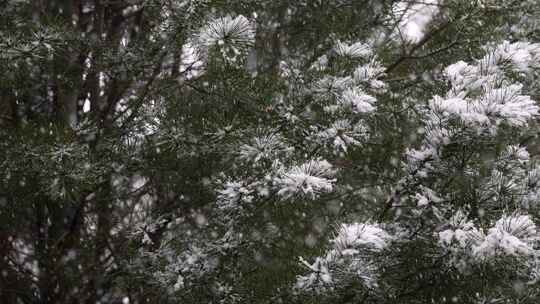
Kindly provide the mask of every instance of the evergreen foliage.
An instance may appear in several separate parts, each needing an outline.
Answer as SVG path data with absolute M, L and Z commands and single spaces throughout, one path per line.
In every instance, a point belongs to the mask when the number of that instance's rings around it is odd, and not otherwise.
M 0 0 L 0 299 L 0 303 L 512 303 L 540 303 L 540 172 L 538 134 L 540 86 L 540 3 L 535 0 L 300 0 L 296 1 L 232 0 Z

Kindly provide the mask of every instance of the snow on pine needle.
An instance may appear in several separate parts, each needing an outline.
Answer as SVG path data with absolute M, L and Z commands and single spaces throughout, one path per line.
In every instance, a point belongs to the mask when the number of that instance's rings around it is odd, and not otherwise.
M 377 99 L 367 94 L 357 87 L 353 87 L 347 89 L 343 92 L 338 100 L 339 104 L 343 106 L 350 106 L 355 113 L 369 113 L 375 110 L 374 105 Z
M 353 59 L 360 58 L 366 58 L 372 55 L 373 49 L 367 43 L 357 42 L 349 45 L 338 40 L 333 50 L 338 56 L 353 58 Z
M 380 78 L 385 75 L 385 68 L 374 56 L 369 62 L 356 68 L 353 73 L 353 77 L 354 81 L 358 84 L 364 84 L 369 88 L 375 90 L 381 91 L 385 89 L 386 85 Z
M 346 153 L 350 147 L 361 145 L 362 140 L 368 137 L 368 128 L 362 123 L 353 124 L 349 119 L 342 119 L 334 122 L 327 128 L 313 135 L 313 141 L 325 142 L 329 143 L 333 148 L 334 154 Z
M 440 113 L 447 116 L 452 115 L 458 118 L 463 122 L 473 127 L 478 126 L 482 127 L 492 125 L 492 123 L 498 124 L 504 122 L 512 126 L 523 126 L 527 125 L 527 121 L 538 115 L 539 108 L 529 96 L 521 95 L 522 85 L 518 84 L 511 85 L 498 88 L 486 88 L 483 95 L 476 99 L 465 99 L 457 97 L 447 99 L 437 96 L 432 99 L 429 105 L 433 111 Z
M 284 199 L 289 199 L 295 195 L 299 195 L 307 197 L 311 199 L 315 199 L 322 193 L 327 193 L 333 191 L 336 180 L 334 177 L 335 171 L 332 166 L 328 161 L 319 159 L 311 160 L 301 165 L 295 166 L 289 169 L 285 170 L 282 169 L 277 178 L 274 179 L 274 184 L 277 189 L 279 189 L 277 194 Z
M 520 83 L 489 90 L 482 96 L 479 103 L 483 106 L 481 108 L 487 115 L 490 114 L 498 118 L 496 122 L 504 120 L 510 125 L 515 126 L 527 126 L 527 121 L 538 115 L 539 108 L 533 100 L 529 96 L 521 95 L 522 87 L 523 87 Z
M 448 221 L 449 228 L 441 231 L 437 233 L 438 241 L 439 245 L 447 248 L 456 247 L 460 249 L 464 249 L 472 245 L 473 243 L 482 239 L 483 235 L 478 229 L 473 222 L 468 219 L 468 214 L 463 211 L 464 210 L 458 209 Z
M 334 289 L 341 282 L 352 279 L 359 281 L 368 288 L 374 288 L 377 284 L 377 268 L 370 257 L 373 252 L 381 251 L 389 245 L 393 237 L 377 224 L 353 223 L 351 224 L 342 224 L 338 230 L 335 238 L 331 241 L 332 245 L 326 253 L 320 257 L 316 257 L 313 263 L 307 262 L 304 258 L 300 257 L 300 261 L 309 271 L 305 274 L 297 277 L 297 281 L 295 285 L 295 289 L 301 292 L 312 291 L 319 293 Z
M 352 87 L 354 84 L 352 77 L 347 77 L 329 76 L 327 75 L 322 78 L 316 81 L 312 86 L 311 91 L 315 97 L 319 100 L 324 100 L 331 99 L 339 95 L 348 88 Z
M 218 45 L 222 45 L 228 43 L 239 46 L 251 46 L 254 41 L 255 32 L 253 27 L 247 18 L 241 15 L 240 15 L 235 18 L 228 16 L 217 18 L 209 22 L 209 24 L 205 27 L 203 29 L 199 37 L 200 42 L 207 46 Z
M 508 41 L 504 41 L 498 45 L 480 61 L 480 65 L 483 67 L 487 67 L 486 72 L 492 71 L 493 67 L 498 66 L 502 68 L 509 68 L 514 71 L 519 72 L 529 72 L 531 68 L 536 68 L 540 66 L 540 44 L 536 43 L 522 42 L 516 42 L 512 43 Z
M 512 256 L 526 258 L 531 257 L 535 254 L 538 254 L 534 244 L 538 241 L 539 237 L 536 225 L 532 220 L 530 215 L 522 215 L 518 214 L 508 215 L 504 215 L 490 228 L 486 230 L 476 227 L 472 221 L 467 220 L 467 216 L 462 210 L 458 210 L 449 222 L 452 227 L 438 232 L 439 245 L 449 250 L 454 255 L 452 261 L 458 265 L 465 265 L 464 257 L 470 257 L 469 262 L 479 262 L 498 257 Z M 461 255 L 463 252 L 465 256 Z
M 540 44 L 533 44 L 520 42 L 510 43 L 505 41 L 489 50 L 485 56 L 471 64 L 459 61 L 449 66 L 444 70 L 444 74 L 449 83 L 450 87 L 445 96 L 434 95 L 423 110 L 425 117 L 425 136 L 422 147 L 416 150 L 409 150 L 408 154 L 418 156 L 428 156 L 421 160 L 416 157 L 409 157 L 409 171 L 422 174 L 426 177 L 426 170 L 432 171 L 436 170 L 431 161 L 436 160 L 444 147 L 450 145 L 456 136 L 462 137 L 467 136 L 469 140 L 483 136 L 495 136 L 500 126 L 505 125 L 513 128 L 517 131 L 526 130 L 528 123 L 539 115 L 539 108 L 531 97 L 523 93 L 523 85 L 517 81 L 511 71 L 527 72 L 530 68 L 540 67 Z
M 334 248 L 339 249 L 342 255 L 351 255 L 359 252 L 359 248 L 367 248 L 378 251 L 384 249 L 388 244 L 392 237 L 387 232 L 377 225 L 358 223 L 354 223 L 352 224 L 342 224 L 337 235 L 332 242 L 334 243 Z
M 207 51 L 215 47 L 219 49 L 224 58 L 233 62 L 237 61 L 237 57 L 241 55 L 245 55 L 246 51 L 254 44 L 255 36 L 255 31 L 254 27 L 247 18 L 239 14 L 237 17 L 233 18 L 230 16 L 216 18 L 210 21 L 206 26 L 202 28 L 198 37 L 198 41 L 205 51 Z
M 287 154 L 293 152 L 294 148 L 288 145 L 282 135 L 277 130 L 271 130 L 269 131 L 261 131 L 239 147 L 239 159 L 250 162 L 255 166 L 258 163 L 263 160 L 267 161 L 271 161 L 282 154 Z
M 223 189 L 218 190 L 217 203 L 220 208 L 225 209 L 233 209 L 239 207 L 243 203 L 251 203 L 254 198 L 253 190 L 249 186 L 241 182 L 235 181 L 229 181 L 224 184 Z
M 459 61 L 449 66 L 444 70 L 444 74 L 451 84 L 451 89 L 448 93 L 448 97 L 470 95 L 471 92 L 475 92 L 484 87 L 491 87 L 495 88 L 496 83 L 506 84 L 503 80 L 509 81 L 505 72 L 510 71 L 523 73 L 527 73 L 532 69 L 540 67 L 540 43 L 517 42 L 513 43 L 504 41 L 498 45 L 489 49 L 485 55 L 480 59 L 471 64 L 469 64 L 463 61 Z
M 534 244 L 538 239 L 538 235 L 536 226 L 529 215 L 511 215 L 509 216 L 503 215 L 496 223 L 494 227 L 489 229 L 487 234 L 483 242 L 473 248 L 473 252 L 476 257 L 483 259 L 501 255 L 518 256 L 529 256 L 535 254 Z

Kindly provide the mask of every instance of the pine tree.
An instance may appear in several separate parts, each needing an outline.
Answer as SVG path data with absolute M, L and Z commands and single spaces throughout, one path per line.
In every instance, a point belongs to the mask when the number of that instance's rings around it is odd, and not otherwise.
M 180 0 L 114 1 L 92 0 L 56 1 L 0 0 L 0 226 L 0 303 L 537 303 L 540 299 L 539 197 L 540 193 L 537 135 L 540 58 L 540 4 L 533 0 L 316 1 Z

